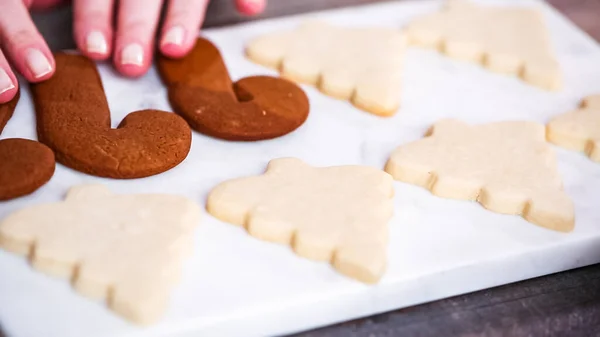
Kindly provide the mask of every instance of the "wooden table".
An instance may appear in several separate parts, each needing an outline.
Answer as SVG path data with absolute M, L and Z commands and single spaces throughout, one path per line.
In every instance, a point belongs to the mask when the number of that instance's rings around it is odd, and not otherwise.
M 309 337 L 334 337 L 433 336 L 437 337 L 472 336 L 600 336 L 600 264 L 588 267 L 534 279 L 387 313 L 295 335 Z M 600 41 L 600 0 L 548 0 L 596 39 Z M 330 8 L 370 3 L 383 0 L 271 0 L 265 14 L 251 20 Z M 69 9 L 65 8 L 58 14 L 36 15 L 35 21 L 53 49 L 73 48 L 70 31 L 70 20 Z M 218 26 L 250 20 L 234 13 L 233 0 L 212 0 L 205 27 Z

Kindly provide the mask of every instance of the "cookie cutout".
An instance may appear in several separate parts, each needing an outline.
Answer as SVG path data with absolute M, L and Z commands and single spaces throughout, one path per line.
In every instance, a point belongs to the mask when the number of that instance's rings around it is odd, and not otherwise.
M 167 307 L 170 290 L 180 277 L 183 258 L 190 254 L 193 247 L 192 235 L 201 211 L 196 204 L 182 197 L 169 195 L 115 195 L 102 185 L 80 185 L 70 190 L 65 201 L 28 207 L 10 215 L 0 223 L 0 248 L 29 257 L 34 268 L 50 275 L 72 280 L 74 288 L 83 295 L 95 299 L 106 300 L 110 308 L 127 319 L 139 324 L 147 324 L 158 320 Z
M 207 211 L 220 220 L 245 227 L 250 235 L 263 240 L 291 245 L 296 254 L 313 260 L 328 261 L 342 274 L 366 283 L 375 283 L 380 279 L 386 268 L 386 252 L 388 237 L 388 221 L 393 213 L 393 179 L 386 173 L 370 167 L 346 166 L 314 168 L 297 159 L 285 158 L 270 161 L 265 175 L 235 179 L 222 183 L 210 192 L 207 203 Z
M 600 109 L 600 95 L 594 95 L 584 98 L 584 99 L 582 103 L 582 108 L 589 108 L 596 109 Z
M 308 116 L 309 110 L 309 101 L 302 89 L 293 83 L 283 79 L 265 76 L 255 76 L 247 77 L 233 83 L 219 50 L 208 39 L 198 38 L 194 47 L 188 55 L 180 59 L 170 59 L 159 55 L 157 65 L 163 81 L 168 87 L 169 99 L 174 111 L 181 115 L 195 130 L 210 136 L 227 140 L 242 141 L 252 141 L 270 139 L 285 135 L 295 130 L 304 123 Z
M 99 74 L 94 63 L 84 56 L 61 53 L 56 53 L 55 57 L 56 63 L 56 72 L 50 80 L 31 85 L 37 117 L 38 139 L 55 151 L 57 161 L 73 169 L 96 176 L 124 179 L 147 177 L 166 171 L 176 166 L 186 158 L 191 146 L 191 130 L 185 121 L 175 114 L 156 110 L 143 110 L 134 112 L 125 117 L 117 129 L 112 129 L 109 108 L 104 92 Z
M 333 26 L 323 22 L 306 22 L 295 30 L 264 35 L 249 43 L 246 50 L 249 59 L 259 64 L 278 69 L 283 77 L 296 81 L 315 85 L 326 95 L 350 101 L 360 109 L 382 116 L 394 115 L 400 104 L 400 94 L 404 52 L 407 42 L 403 33 L 391 28 L 346 28 Z
M 500 213 L 521 215 L 524 219 L 537 225 L 558 231 L 567 232 L 574 228 L 574 207 L 571 200 L 563 190 L 553 150 L 545 141 L 545 133 L 544 126 L 536 123 L 521 121 L 502 122 L 473 126 L 454 120 L 444 120 L 435 124 L 427 138 L 398 147 L 392 154 L 385 168 L 395 179 L 427 188 L 435 195 L 446 198 L 469 200 L 475 200 L 489 210 Z
M 551 143 L 570 150 L 584 152 L 592 160 L 600 163 L 600 96 L 591 96 L 583 100 L 582 108 L 556 117 L 547 124 L 547 138 Z
M 32 193 L 48 182 L 54 174 L 55 166 L 55 162 L 54 153 L 46 146 L 38 142 L 26 139 L 15 138 L 0 140 L 0 201 L 8 200 L 27 195 Z M 13 114 L 20 96 L 19 91 L 16 96 L 10 101 L 4 104 L 0 104 L 0 135 Z
M 519 7 L 480 6 L 465 0 L 449 0 L 445 8 L 440 12 L 423 16 L 410 23 L 406 30 L 411 44 L 437 49 L 452 58 L 481 64 L 493 72 L 520 76 L 525 81 L 532 85 L 549 90 L 559 90 L 562 84 L 560 68 L 555 58 L 550 41 L 550 37 L 541 12 L 534 9 Z

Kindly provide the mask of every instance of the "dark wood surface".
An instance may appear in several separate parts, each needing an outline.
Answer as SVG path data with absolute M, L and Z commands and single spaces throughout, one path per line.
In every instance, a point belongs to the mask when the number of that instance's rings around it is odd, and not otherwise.
M 440 337 L 511 336 L 515 337 L 562 336 L 600 336 L 600 264 L 593 266 L 547 276 L 391 312 L 298 334 L 294 337 L 393 337 L 397 336 Z M 209 27 L 337 7 L 370 3 L 378 0 L 270 0 L 266 13 L 256 18 L 246 18 L 236 14 L 231 0 L 213 0 L 210 5 L 205 26 Z M 600 0 L 548 0 L 595 39 L 600 40 Z M 36 15 L 36 22 L 51 46 L 56 49 L 72 48 L 69 9 L 65 8 L 59 14 L 47 15 Z
M 296 337 L 390 337 L 394 336 L 441 337 L 510 336 L 514 337 L 575 336 L 600 336 L 600 264 L 565 272 L 546 276 L 486 290 L 412 307 L 294 335 Z

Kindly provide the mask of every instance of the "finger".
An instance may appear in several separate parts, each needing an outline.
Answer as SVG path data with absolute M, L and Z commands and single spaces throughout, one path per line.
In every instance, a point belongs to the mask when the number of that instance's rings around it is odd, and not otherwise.
M 161 8 L 162 0 L 121 0 L 119 5 L 118 14 L 117 33 L 115 45 L 115 55 L 114 59 L 116 68 L 123 74 L 129 76 L 139 76 L 145 73 L 148 69 L 152 60 L 153 41 L 155 34 Z
M 18 83 L 15 75 L 12 71 L 9 65 L 7 60 L 0 49 L 0 104 L 5 103 L 11 100 L 15 95 L 17 91 Z
M 160 49 L 163 54 L 170 57 L 183 57 L 194 45 L 198 31 L 205 17 L 205 13 L 209 0 L 171 0 L 168 9 L 164 24 L 163 25 L 162 35 L 160 43 Z
M 109 57 L 111 53 L 113 33 L 112 26 L 112 20 L 114 1 L 110 0 L 99 1 L 93 0 L 74 0 L 73 7 L 74 23 L 74 35 L 77 46 L 81 52 L 92 59 L 103 60 Z
M 2 0 L 0 3 L 0 28 L 0 46 L 17 70 L 30 82 L 40 82 L 52 76 L 55 66 L 53 57 L 47 45 L 33 23 L 25 6 L 22 0 Z
M 236 6 L 238 11 L 243 14 L 248 15 L 254 15 L 262 13 L 266 7 L 267 0 L 236 0 Z

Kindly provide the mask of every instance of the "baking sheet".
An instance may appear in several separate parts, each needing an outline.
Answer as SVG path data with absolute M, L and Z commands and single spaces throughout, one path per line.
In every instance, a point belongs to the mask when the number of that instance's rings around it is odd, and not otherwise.
M 257 336 L 289 333 L 538 276 L 600 262 L 600 166 L 583 155 L 557 148 L 560 170 L 568 194 L 575 200 L 576 229 L 567 235 L 535 227 L 519 217 L 490 213 L 475 203 L 437 198 L 419 187 L 396 182 L 395 215 L 390 224 L 389 267 L 379 285 L 367 286 L 337 274 L 327 263 L 318 263 L 296 257 L 288 247 L 262 242 L 247 235 L 242 229 L 219 221 L 206 214 L 195 233 L 195 255 L 187 261 L 183 280 L 174 290 L 169 309 L 161 322 L 148 328 L 135 327 L 107 310 L 104 304 L 78 296 L 66 281 L 54 279 L 33 270 L 25 259 L 0 251 L 0 325 L 6 336 Z M 192 149 L 187 160 L 175 169 L 154 177 L 129 181 L 120 181 L 87 176 L 59 165 L 51 182 L 31 196 L 0 204 L 0 219 L 21 207 L 62 199 L 68 188 L 79 183 L 101 182 L 119 193 L 159 192 L 186 195 L 203 205 L 210 188 L 227 179 L 262 173 L 268 161 L 280 157 L 295 156 L 315 166 L 361 164 L 382 168 L 392 150 L 399 145 L 420 138 L 428 127 L 440 118 L 457 118 L 473 124 L 505 120 L 533 120 L 544 123 L 551 117 L 575 108 L 582 96 L 600 92 L 600 46 L 544 3 L 536 1 L 493 1 L 495 3 L 540 6 L 546 15 L 553 43 L 565 76 L 565 89 L 557 93 L 548 93 L 510 77 L 494 74 L 474 65 L 451 60 L 431 51 L 411 49 L 406 58 L 401 108 L 396 116 L 387 120 L 356 109 L 348 103 L 325 96 L 305 85 L 312 107 L 308 122 L 291 135 L 274 140 L 251 143 L 225 142 L 194 133 Z M 442 1 L 428 0 L 383 3 L 252 23 L 203 31 L 221 49 L 233 78 L 274 72 L 244 59 L 243 45 L 255 36 L 282 29 L 290 29 L 306 18 L 319 18 L 338 25 L 401 27 L 415 16 L 437 10 Z M 144 108 L 169 109 L 165 90 L 154 69 L 139 80 L 122 79 L 106 64 L 100 68 L 115 127 L 128 112 Z M 17 110 L 0 138 L 22 137 L 35 139 L 34 113 L 29 92 L 24 89 Z

